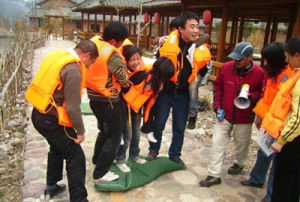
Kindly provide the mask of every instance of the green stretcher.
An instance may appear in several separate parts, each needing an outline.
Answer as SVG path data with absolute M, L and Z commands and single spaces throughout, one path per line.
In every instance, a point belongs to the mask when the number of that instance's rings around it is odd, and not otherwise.
M 127 173 L 123 173 L 117 168 L 114 163 L 109 170 L 119 175 L 119 179 L 110 182 L 104 181 L 98 182 L 94 184 L 95 190 L 106 191 L 123 191 L 142 186 L 152 181 L 165 173 L 177 170 L 182 170 L 187 168 L 183 165 L 178 164 L 172 161 L 167 157 L 158 157 L 156 160 L 148 161 L 144 164 L 140 164 L 128 161 L 127 165 L 131 168 L 131 172 Z M 141 156 L 142 159 L 146 157 Z

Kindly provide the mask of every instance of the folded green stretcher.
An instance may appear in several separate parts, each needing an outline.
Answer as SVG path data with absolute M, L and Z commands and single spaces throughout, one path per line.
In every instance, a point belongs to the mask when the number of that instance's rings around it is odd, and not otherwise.
M 107 191 L 124 191 L 133 188 L 137 187 L 142 186 L 152 181 L 165 173 L 177 170 L 182 170 L 187 168 L 183 165 L 178 164 L 172 161 L 167 157 L 158 157 L 156 160 L 148 161 L 144 164 L 140 164 L 128 161 L 127 165 L 131 168 L 131 172 L 125 173 L 121 172 L 114 164 L 111 166 L 110 171 L 114 172 L 120 176 L 120 178 L 114 181 L 108 182 L 104 181 L 96 183 L 94 186 L 96 190 Z M 140 157 L 143 158 L 145 157 Z

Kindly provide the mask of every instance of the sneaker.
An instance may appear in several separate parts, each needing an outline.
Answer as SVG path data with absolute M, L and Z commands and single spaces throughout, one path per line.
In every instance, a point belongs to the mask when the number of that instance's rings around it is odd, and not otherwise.
M 126 173 L 130 172 L 131 171 L 130 167 L 127 166 L 126 163 L 116 163 L 116 165 L 119 169 L 121 172 Z
M 228 174 L 235 175 L 241 173 L 241 172 L 243 169 L 243 167 L 238 165 L 239 164 L 234 163 L 233 166 L 231 166 L 228 170 Z
M 250 180 L 243 180 L 242 182 L 241 180 L 241 185 L 254 187 L 258 188 L 262 188 L 263 186 L 263 184 L 254 183 L 249 181 Z
M 147 162 L 147 160 L 140 158 L 136 159 L 138 160 L 132 161 L 139 164 L 143 164 Z
M 176 163 L 181 165 L 185 165 L 181 158 L 179 157 L 169 157 L 170 160 Z
M 200 187 L 209 187 L 213 185 L 216 185 L 221 184 L 221 178 L 217 178 L 212 176 L 208 176 L 207 178 L 199 182 Z
M 154 151 L 150 151 L 146 159 L 149 161 L 153 160 L 157 158 L 158 152 Z
M 188 129 L 195 129 L 196 117 L 189 117 L 187 128 Z
M 157 141 L 154 136 L 154 134 L 155 133 L 151 132 L 147 134 L 148 141 L 155 143 L 157 142 Z
M 45 189 L 44 192 L 45 199 L 46 198 L 50 198 L 48 197 L 52 198 L 57 195 L 65 191 L 66 189 L 66 185 L 64 184 L 56 184 L 56 187 L 53 189 L 49 190 Z
M 106 181 L 108 182 L 113 181 L 119 178 L 119 176 L 114 173 L 110 171 L 108 171 L 104 176 L 98 179 L 95 179 L 94 182 L 97 183 L 100 181 L 100 182 L 102 181 Z

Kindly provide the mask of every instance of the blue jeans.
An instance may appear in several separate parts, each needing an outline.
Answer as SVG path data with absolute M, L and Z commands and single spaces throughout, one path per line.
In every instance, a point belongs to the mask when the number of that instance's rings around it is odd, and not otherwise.
M 180 157 L 184 138 L 184 132 L 187 120 L 189 107 L 189 97 L 188 92 L 184 92 L 186 93 L 174 94 L 174 95 L 166 93 L 159 96 L 157 100 L 157 113 L 155 117 L 154 134 L 157 141 L 156 143 L 150 142 L 148 143 L 150 144 L 149 151 L 159 152 L 161 144 L 162 136 L 163 131 L 171 109 L 172 107 L 172 134 L 173 132 L 171 144 L 169 150 L 169 157 L 175 158 Z
M 275 154 L 274 153 L 272 154 L 268 157 L 260 150 L 258 150 L 257 155 L 257 159 L 255 165 L 252 169 L 250 175 L 249 182 L 251 182 L 257 184 L 264 184 L 267 172 L 272 161 L 273 160 L 269 175 L 267 187 L 267 193 L 265 197 L 265 199 L 271 201 L 273 184 L 274 175 L 275 163 L 275 157 L 274 159 Z
M 197 117 L 198 109 L 198 90 L 201 84 L 202 80 L 201 75 L 197 74 L 197 76 L 192 82 L 189 86 L 189 91 L 190 101 L 189 112 L 188 117 Z
M 129 123 L 127 118 L 126 124 L 126 128 L 123 134 L 124 145 L 120 145 L 116 158 L 117 162 L 120 163 L 126 163 L 126 152 L 129 144 L 130 144 L 129 151 L 129 159 L 133 161 L 136 161 L 139 157 L 140 150 L 139 147 L 140 135 L 141 115 L 140 113 L 135 113 L 132 109 L 131 111 L 131 126 Z

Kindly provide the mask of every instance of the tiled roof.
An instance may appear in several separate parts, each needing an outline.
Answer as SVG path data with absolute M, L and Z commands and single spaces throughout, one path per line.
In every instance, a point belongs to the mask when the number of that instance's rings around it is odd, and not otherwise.
M 139 6 L 140 0 L 85 0 L 81 3 L 76 5 L 75 9 L 83 9 L 94 8 L 103 5 L 107 6 L 111 6 L 116 7 L 116 6 L 126 8 L 136 8 L 136 10 Z M 181 0 L 143 0 L 143 6 L 146 7 L 161 6 L 166 5 L 170 5 L 177 4 L 181 3 Z

